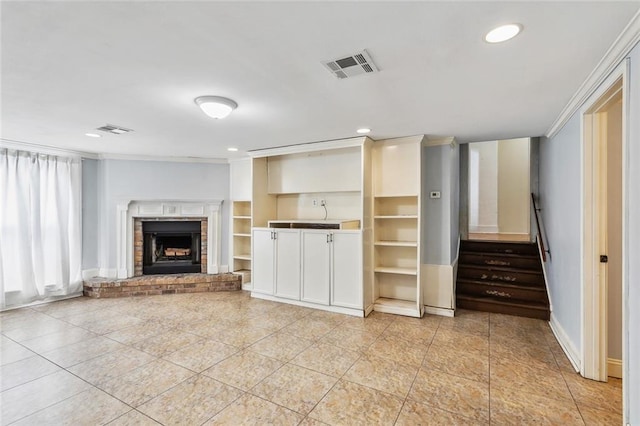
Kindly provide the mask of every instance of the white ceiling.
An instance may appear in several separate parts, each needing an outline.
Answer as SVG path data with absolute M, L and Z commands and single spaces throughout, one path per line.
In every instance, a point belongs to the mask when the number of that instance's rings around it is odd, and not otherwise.
M 218 158 L 241 155 L 252 149 L 352 137 L 358 127 L 371 127 L 373 140 L 417 134 L 455 136 L 462 142 L 543 135 L 640 6 L 639 2 L 399 2 L 104 2 L 1 2 L 2 40 L 1 135 L 3 139 L 96 153 Z M 322 60 L 336 59 L 366 48 L 382 72 L 338 81 L 321 64 Z M 204 115 L 192 101 L 201 94 L 232 97 L 240 106 L 227 120 L 213 120 Z M 495 25 L 512 22 L 524 24 L 524 32 L 508 43 L 489 46 L 481 37 Z M 108 123 L 136 130 L 130 134 L 90 139 L 83 134 Z M 235 145 L 241 152 L 230 155 L 225 148 Z

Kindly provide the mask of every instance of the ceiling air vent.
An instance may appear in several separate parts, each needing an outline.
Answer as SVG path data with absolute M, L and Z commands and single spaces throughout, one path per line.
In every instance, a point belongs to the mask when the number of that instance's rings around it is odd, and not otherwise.
M 126 133 L 130 132 L 134 131 L 133 130 L 118 126 L 108 124 L 104 125 L 104 126 L 97 128 L 97 130 L 113 134 L 117 134 L 117 135 Z
M 365 50 L 352 55 L 329 61 L 322 61 L 323 65 L 335 76 L 340 79 L 344 79 L 367 73 L 374 73 L 379 71 L 367 51 Z

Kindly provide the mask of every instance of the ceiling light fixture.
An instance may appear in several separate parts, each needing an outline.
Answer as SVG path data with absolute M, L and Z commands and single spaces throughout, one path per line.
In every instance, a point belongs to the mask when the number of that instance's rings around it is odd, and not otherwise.
M 366 134 L 370 132 L 372 130 L 368 128 L 360 128 L 355 131 L 359 134 Z
M 498 43 L 506 41 L 512 39 L 522 31 L 523 27 L 521 24 L 507 24 L 495 28 L 487 33 L 484 38 L 486 42 L 491 43 Z
M 217 96 L 200 96 L 195 99 L 195 103 L 200 107 L 205 114 L 215 119 L 219 119 L 227 117 L 233 110 L 237 108 L 237 103 L 230 99 Z
M 232 152 L 237 152 L 238 150 L 238 148 L 233 147 L 229 147 L 228 146 L 227 151 Z
M 100 138 L 101 136 L 101 135 L 94 133 L 85 133 L 86 136 L 94 138 Z

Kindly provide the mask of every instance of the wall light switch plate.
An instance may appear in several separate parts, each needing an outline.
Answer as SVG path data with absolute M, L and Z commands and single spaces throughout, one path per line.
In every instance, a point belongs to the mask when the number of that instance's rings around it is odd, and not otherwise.
M 430 194 L 430 198 L 433 199 L 437 199 L 441 198 L 441 194 L 440 191 L 431 191 Z

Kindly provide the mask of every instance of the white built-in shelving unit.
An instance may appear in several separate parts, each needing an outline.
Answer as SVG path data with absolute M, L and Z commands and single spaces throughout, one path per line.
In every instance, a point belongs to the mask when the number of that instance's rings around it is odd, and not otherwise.
M 371 140 L 365 137 L 351 139 L 262 150 L 252 152 L 252 202 L 251 206 L 252 238 L 252 297 L 360 316 L 365 316 L 367 306 L 373 304 L 368 299 L 364 283 L 372 279 L 372 253 L 370 249 L 373 219 L 371 197 Z
M 375 142 L 373 149 L 373 211 L 374 215 L 373 238 L 374 253 L 373 257 L 374 273 L 372 288 L 374 298 L 373 311 L 418 317 L 423 315 L 420 261 L 420 187 L 421 171 L 420 162 L 423 137 L 411 137 Z
M 230 170 L 231 180 L 230 185 L 231 201 L 230 248 L 231 258 L 230 271 L 242 275 L 243 289 L 248 290 L 252 288 L 252 278 L 251 274 L 252 268 L 252 258 L 251 254 L 252 248 L 251 234 L 252 222 L 252 201 L 251 162 L 249 158 L 234 160 L 230 161 Z

